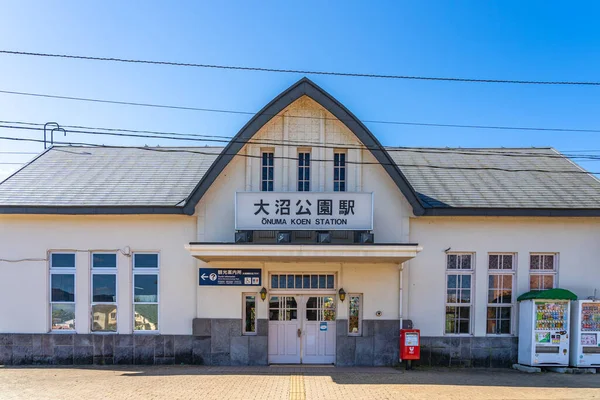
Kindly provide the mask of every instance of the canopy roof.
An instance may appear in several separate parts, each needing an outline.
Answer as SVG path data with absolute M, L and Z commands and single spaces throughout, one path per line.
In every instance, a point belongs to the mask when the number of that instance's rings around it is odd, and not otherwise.
M 577 296 L 572 292 L 565 289 L 556 288 L 539 291 L 532 291 L 525 293 L 518 297 L 517 301 L 532 300 L 577 300 Z

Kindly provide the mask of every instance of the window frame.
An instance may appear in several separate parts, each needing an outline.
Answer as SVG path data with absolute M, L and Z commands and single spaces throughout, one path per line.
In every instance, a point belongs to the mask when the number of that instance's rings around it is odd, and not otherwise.
M 161 321 L 160 320 L 160 287 L 161 289 L 160 278 L 161 256 L 160 251 L 134 251 L 131 258 L 132 266 L 131 296 L 132 304 L 132 330 L 134 334 L 160 334 Z M 135 277 L 138 275 L 156 275 L 157 279 L 157 297 L 155 302 L 135 302 Z M 144 305 L 156 305 L 157 311 L 157 330 L 135 330 L 135 306 L 139 304 Z M 149 267 L 135 267 L 135 257 L 139 254 L 149 254 L 157 256 L 157 268 Z
M 445 252 L 445 280 L 444 284 L 445 288 L 444 293 L 444 324 L 443 331 L 444 336 L 473 336 L 474 328 L 475 293 L 475 288 L 476 252 L 462 251 L 458 252 Z M 471 283 L 470 286 L 470 303 L 452 303 L 448 302 L 448 275 L 466 275 L 470 276 Z M 450 333 L 446 332 L 447 314 L 447 307 L 452 307 L 456 308 L 461 307 L 469 307 L 469 333 Z M 450 255 L 462 256 L 467 255 L 471 256 L 471 262 L 470 269 L 448 269 L 448 260 Z
M 362 336 L 363 328 L 362 330 L 363 320 L 363 310 L 364 306 L 363 299 L 364 297 L 362 293 L 349 293 L 346 297 L 348 301 L 348 319 L 347 336 Z M 358 331 L 355 333 L 350 331 L 350 319 L 351 313 L 350 315 L 351 297 L 359 297 L 358 324 Z
M 516 295 L 517 291 L 516 288 L 517 278 L 516 276 L 518 268 L 517 267 L 518 253 L 498 252 L 490 252 L 488 255 L 487 279 L 486 306 L 486 336 L 498 337 L 498 336 L 502 337 L 515 336 L 516 332 L 515 328 L 516 314 Z M 510 275 L 512 281 L 512 285 L 511 303 L 489 303 L 489 291 L 493 290 L 490 286 L 489 277 L 498 275 Z M 489 308 L 510 308 L 510 326 L 509 333 L 488 333 L 487 328 L 488 319 L 487 313 Z M 512 269 L 490 269 L 490 256 L 512 256 Z
M 265 148 L 261 150 L 260 165 L 260 192 L 273 192 L 275 188 L 274 189 L 275 173 L 275 150 L 272 148 Z M 265 165 L 265 155 L 267 155 L 267 161 L 269 158 L 268 154 L 272 155 L 271 161 L 271 165 Z M 269 168 L 272 172 L 272 179 L 268 179 L 269 173 Z M 266 178 L 264 172 L 267 167 L 267 171 Z M 271 185 L 271 190 L 269 190 L 269 182 Z M 266 183 L 267 190 L 264 189 Z
M 311 165 L 312 157 L 310 149 L 302 148 L 298 149 L 297 168 L 297 192 L 311 192 L 311 174 L 312 170 Z M 300 179 L 300 173 L 301 169 L 303 172 L 303 179 Z M 304 156 L 301 166 L 301 156 Z
M 338 282 L 337 272 L 331 272 L 333 271 L 325 272 L 297 272 L 273 271 L 268 273 L 268 284 L 269 292 L 277 292 L 288 293 L 296 290 L 307 291 L 307 293 L 313 293 L 317 294 L 322 291 L 324 294 L 328 294 L 332 293 L 337 290 L 337 286 Z M 325 275 L 325 286 L 327 286 L 327 276 L 332 275 L 333 277 L 333 288 L 296 288 L 294 283 L 294 288 L 287 288 L 287 278 L 290 275 L 294 276 L 294 282 L 297 276 L 301 276 L 303 279 L 305 275 L 312 276 L 312 275 L 316 276 Z M 272 285 L 272 275 L 282 276 L 282 275 L 286 276 L 286 288 L 281 288 L 278 283 L 276 289 Z
M 49 251 L 48 268 L 49 278 L 48 282 L 49 292 L 48 305 L 49 303 L 49 332 L 54 333 L 74 333 L 77 329 L 76 307 L 77 293 L 77 275 L 76 271 L 77 267 L 76 252 L 60 251 Z M 73 280 L 74 284 L 73 291 L 73 302 L 63 301 L 52 301 L 52 275 L 73 275 Z M 70 329 L 53 329 L 52 316 L 53 304 L 72 304 L 74 307 L 74 328 Z M 73 255 L 73 267 L 54 267 L 52 257 L 55 254 L 66 254 Z
M 260 297 L 258 292 L 243 292 L 242 295 L 242 336 L 258 336 L 258 300 Z M 246 298 L 252 295 L 255 299 L 255 313 L 254 320 L 255 332 L 250 332 L 246 331 Z
M 119 320 L 118 293 L 119 289 L 118 274 L 119 261 L 118 253 L 113 251 L 90 251 L 90 312 L 90 334 L 118 334 Z M 93 291 L 93 281 L 95 275 L 115 275 L 115 302 L 94 302 L 93 299 L 94 294 Z M 94 322 L 93 307 L 95 305 L 114 305 L 116 310 L 116 314 L 115 318 L 116 322 L 116 327 L 115 331 L 109 331 L 105 330 L 99 331 L 94 331 L 93 326 Z M 94 267 L 93 258 L 95 254 L 115 254 L 115 267 Z
M 347 151 L 343 150 L 334 150 L 333 159 L 333 192 L 348 192 L 348 179 L 347 160 L 348 156 Z M 344 159 L 343 161 L 343 165 L 335 165 L 341 163 L 338 158 L 336 162 L 336 156 L 341 157 L 342 154 Z M 344 172 L 344 179 L 339 179 L 340 173 L 342 169 Z M 336 169 L 338 172 L 338 178 L 336 181 L 335 177 Z M 341 184 L 343 184 L 344 190 L 339 190 Z M 338 188 L 336 191 L 336 182 L 338 184 Z
M 559 252 L 529 252 L 528 285 L 529 291 L 537 290 L 538 291 L 546 289 L 541 289 L 537 288 L 535 289 L 531 288 L 531 276 L 541 276 L 550 275 L 553 279 L 553 283 L 552 288 L 559 288 L 558 281 Z M 532 256 L 553 256 L 553 270 L 539 269 L 531 269 L 532 264 L 531 260 Z

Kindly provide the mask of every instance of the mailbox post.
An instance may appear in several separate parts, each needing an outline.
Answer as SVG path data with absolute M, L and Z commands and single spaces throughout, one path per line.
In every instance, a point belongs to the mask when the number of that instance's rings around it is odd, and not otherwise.
M 400 329 L 400 361 L 405 361 L 406 369 L 412 369 L 412 360 L 420 360 L 420 330 L 416 329 Z

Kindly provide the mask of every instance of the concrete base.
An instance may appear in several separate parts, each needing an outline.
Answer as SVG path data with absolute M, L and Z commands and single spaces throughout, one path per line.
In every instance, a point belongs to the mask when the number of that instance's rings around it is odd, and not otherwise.
M 517 362 L 518 354 L 518 341 L 516 337 L 456 337 L 445 336 L 441 337 L 421 337 L 421 359 L 418 364 L 430 366 L 451 366 L 474 367 L 495 367 L 510 368 L 512 364 Z
M 539 373 L 541 372 L 541 368 L 537 367 L 533 367 L 520 364 L 513 364 L 512 368 L 519 371 L 527 373 Z

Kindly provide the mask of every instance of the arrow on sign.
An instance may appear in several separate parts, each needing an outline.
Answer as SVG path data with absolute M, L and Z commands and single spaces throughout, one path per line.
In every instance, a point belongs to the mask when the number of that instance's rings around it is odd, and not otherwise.
M 205 280 L 209 277 L 207 275 L 203 273 L 201 276 L 202 281 L 203 280 Z

